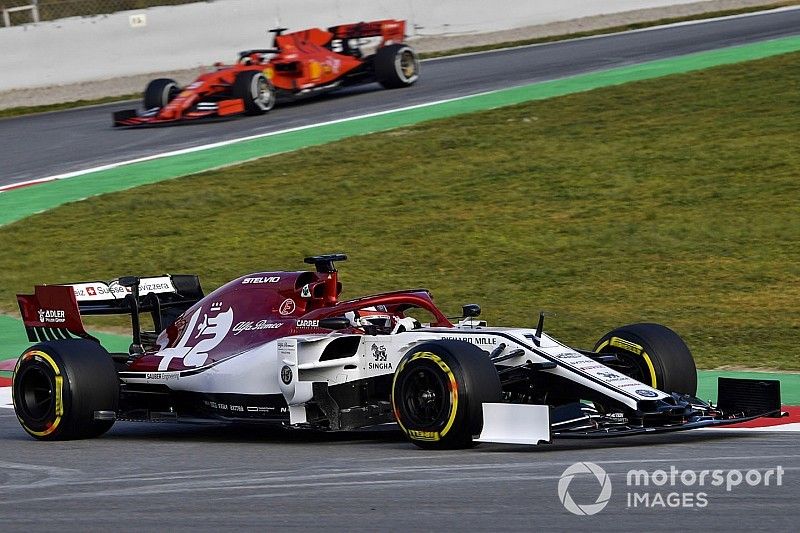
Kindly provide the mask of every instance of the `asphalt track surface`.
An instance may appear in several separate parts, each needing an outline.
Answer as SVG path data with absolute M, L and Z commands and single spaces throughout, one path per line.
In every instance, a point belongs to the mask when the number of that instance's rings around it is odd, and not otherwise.
M 0 146 L 4 147 L 0 163 L 0 185 L 14 183 L 216 142 L 463 96 L 686 54 L 800 34 L 800 10 L 785 11 L 578 40 L 424 62 L 420 81 L 410 89 L 383 91 L 375 84 L 347 89 L 321 98 L 278 107 L 265 116 L 240 118 L 221 122 L 134 130 L 119 130 L 111 127 L 111 111 L 137 104 L 114 104 L 54 113 L 0 120 Z
M 366 434 L 326 435 L 169 424 L 118 423 L 106 436 L 92 440 L 57 443 L 38 443 L 23 433 L 10 409 L 0 410 L 0 529 L 4 531 L 143 530 L 262 530 L 291 529 L 366 530 L 524 531 L 562 529 L 624 531 L 736 531 L 751 530 L 795 531 L 800 517 L 800 454 L 795 435 L 691 432 L 597 442 L 564 442 L 538 447 L 485 444 L 470 450 L 435 452 L 421 450 L 404 441 L 397 430 Z M 724 486 L 682 486 L 678 475 L 676 486 L 629 487 L 626 482 L 628 470 L 723 470 L 764 471 L 783 467 L 782 484 L 749 486 L 744 482 L 727 492 Z M 574 516 L 560 502 L 557 489 L 560 476 L 569 465 L 591 461 L 608 471 L 612 490 L 607 506 L 595 516 Z M 696 492 L 705 492 L 705 507 L 629 507 L 628 493 L 656 495 L 689 494 L 687 502 L 699 501 Z M 592 476 L 578 475 L 567 488 L 576 504 L 593 504 L 600 493 L 600 485 Z

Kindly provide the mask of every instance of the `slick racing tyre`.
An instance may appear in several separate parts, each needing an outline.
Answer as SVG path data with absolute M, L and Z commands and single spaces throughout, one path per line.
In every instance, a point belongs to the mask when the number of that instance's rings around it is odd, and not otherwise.
M 96 437 L 106 432 L 113 424 L 119 401 L 119 382 L 112 358 L 107 351 L 94 341 L 82 339 L 69 339 L 36 344 L 22 354 L 16 365 L 12 385 L 13 402 L 16 414 L 23 428 L 32 436 L 41 440 L 64 440 Z
M 173 79 L 160 78 L 150 81 L 144 92 L 143 104 L 146 110 L 157 108 L 163 108 L 181 92 L 177 84 Z
M 246 113 L 250 115 L 258 115 L 266 113 L 274 107 L 276 97 L 274 88 L 264 74 L 260 71 L 244 71 L 237 74 L 233 86 L 233 97 L 243 99 Z
M 409 86 L 416 82 L 419 77 L 420 65 L 418 57 L 412 48 L 406 45 L 398 44 L 383 47 L 378 50 L 375 56 L 374 62 L 377 81 L 386 88 L 399 88 Z
M 625 326 L 615 329 L 602 337 L 594 347 L 595 352 L 616 354 L 619 361 L 614 363 L 607 363 L 607 366 L 660 390 L 669 393 L 675 392 L 695 396 L 697 387 L 697 374 L 694 359 L 688 347 L 678 334 L 664 326 L 652 323 L 640 323 Z
M 496 369 L 489 359 L 488 353 L 471 344 L 460 341 L 437 341 L 418 345 L 402 359 L 395 372 L 392 387 L 392 405 L 398 424 L 410 440 L 419 447 L 429 449 L 446 449 L 470 447 L 473 443 L 473 436 L 481 433 L 483 427 L 482 404 L 488 402 L 499 402 L 501 393 L 500 381 Z

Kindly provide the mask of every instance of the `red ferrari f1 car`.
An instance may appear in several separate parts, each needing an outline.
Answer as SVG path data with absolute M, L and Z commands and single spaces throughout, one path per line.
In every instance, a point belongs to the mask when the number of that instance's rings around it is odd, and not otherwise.
M 115 112 L 113 116 L 114 125 L 129 127 L 173 124 L 177 122 L 245 114 L 258 115 L 269 111 L 279 97 L 293 99 L 349 85 L 377 82 L 387 88 L 407 87 L 416 82 L 419 76 L 419 60 L 414 50 L 404 42 L 406 22 L 392 19 L 332 26 L 326 30 L 310 29 L 288 33 L 282 28 L 270 30 L 274 35 L 274 48 L 247 50 L 239 53 L 239 61 L 233 65 L 216 64 L 216 71 L 203 74 L 186 87 L 180 88 L 174 80 L 163 78 L 152 80 L 145 89 L 143 101 L 144 111 L 126 110 Z
M 734 423 L 762 416 L 781 416 L 779 381 L 720 378 L 717 404 L 696 398 L 696 369 L 690 350 L 676 333 L 662 325 L 643 323 L 619 327 L 601 336 L 593 350 L 573 349 L 543 332 L 543 314 L 535 328 L 487 327 L 476 304 L 465 305 L 455 325 L 435 304 L 427 289 L 388 292 L 340 302 L 341 285 L 333 262 L 347 259 L 341 254 L 305 258 L 315 271 L 269 271 L 241 276 L 204 297 L 197 276 L 123 277 L 113 281 L 36 286 L 34 294 L 17 296 L 31 346 L 19 358 L 13 377 L 13 402 L 19 421 L 27 433 L 40 440 L 99 437 L 117 421 L 213 420 L 249 424 L 270 424 L 327 431 L 348 430 L 395 422 L 413 443 L 424 448 L 467 447 L 478 441 L 537 444 L 557 438 L 594 438 L 657 433 Z M 95 314 L 128 314 L 132 322 L 132 344 L 126 353 L 109 353 L 84 328 L 81 316 Z M 153 330 L 143 332 L 139 320 L 142 313 L 151 314 Z

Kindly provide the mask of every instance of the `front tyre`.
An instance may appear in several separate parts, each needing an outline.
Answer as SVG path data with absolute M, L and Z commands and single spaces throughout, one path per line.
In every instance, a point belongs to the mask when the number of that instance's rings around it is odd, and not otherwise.
M 614 353 L 619 361 L 607 365 L 654 388 L 670 393 L 674 392 L 695 396 L 697 387 L 697 375 L 696 366 L 690 350 L 678 334 L 663 325 L 651 323 L 639 323 L 620 327 L 609 332 L 600 339 L 593 350 L 600 353 Z
M 410 86 L 419 79 L 420 63 L 416 53 L 409 45 L 399 44 L 382 47 L 377 51 L 374 59 L 375 73 L 378 82 L 386 88 L 398 88 Z
M 180 93 L 180 89 L 174 79 L 160 78 L 150 81 L 144 91 L 143 99 L 144 109 L 149 110 L 155 108 L 163 108 Z
M 243 100 L 245 108 L 245 112 L 249 115 L 260 115 L 266 113 L 274 107 L 276 97 L 275 90 L 271 83 L 261 71 L 248 71 L 239 72 L 234 81 L 232 90 L 234 98 L 239 98 Z
M 437 341 L 422 344 L 413 348 L 400 362 L 395 373 L 392 385 L 392 406 L 397 422 L 412 443 L 425 449 L 448 449 L 469 447 L 473 445 L 473 436 L 480 434 L 483 427 L 482 404 L 500 401 L 501 389 L 498 373 L 486 352 L 469 343 L 458 341 Z
M 12 385 L 13 404 L 19 421 L 25 431 L 38 440 L 64 440 L 96 437 L 106 432 L 113 424 L 119 401 L 119 383 L 117 374 L 110 354 L 96 342 L 83 339 L 71 339 L 39 343 L 29 348 L 20 356 L 15 369 Z M 100 412 L 106 417 L 112 415 L 112 419 L 99 419 L 95 414 Z

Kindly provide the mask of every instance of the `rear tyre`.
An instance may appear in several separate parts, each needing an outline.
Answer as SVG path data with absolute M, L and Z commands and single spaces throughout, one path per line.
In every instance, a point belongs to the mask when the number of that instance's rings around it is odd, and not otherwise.
M 181 92 L 177 84 L 173 79 L 160 78 L 150 81 L 144 92 L 144 96 L 143 100 L 145 109 L 163 108 Z
M 13 403 L 18 418 L 24 430 L 38 440 L 65 440 L 97 437 L 110 429 L 114 420 L 96 420 L 95 413 L 103 410 L 107 416 L 117 412 L 119 400 L 119 383 L 117 374 L 110 354 L 96 342 L 82 338 L 39 343 L 26 350 L 20 357 L 15 370 L 12 385 Z
M 243 99 L 246 113 L 250 115 L 260 115 L 266 113 L 274 107 L 276 97 L 274 88 L 270 82 L 262 72 L 258 71 L 244 71 L 237 74 L 232 89 L 234 98 L 238 98 Z
M 375 56 L 374 62 L 377 81 L 386 88 L 398 88 L 410 86 L 418 80 L 420 69 L 419 59 L 415 51 L 407 45 L 397 44 L 383 47 L 378 50 Z
M 695 362 L 689 348 L 677 333 L 662 325 L 651 323 L 640 323 L 625 326 L 615 329 L 603 336 L 595 346 L 594 351 L 602 353 L 614 353 L 621 362 L 607 365 L 623 373 L 648 385 L 668 393 L 673 392 L 695 396 L 697 387 L 697 374 Z
M 482 404 L 488 402 L 500 402 L 501 386 L 497 371 L 486 352 L 469 343 L 458 341 L 437 341 L 418 345 L 402 359 L 395 372 L 392 387 L 392 405 L 398 424 L 413 444 L 426 449 L 442 449 L 465 448 L 473 445 L 473 436 L 480 434 L 483 427 Z

